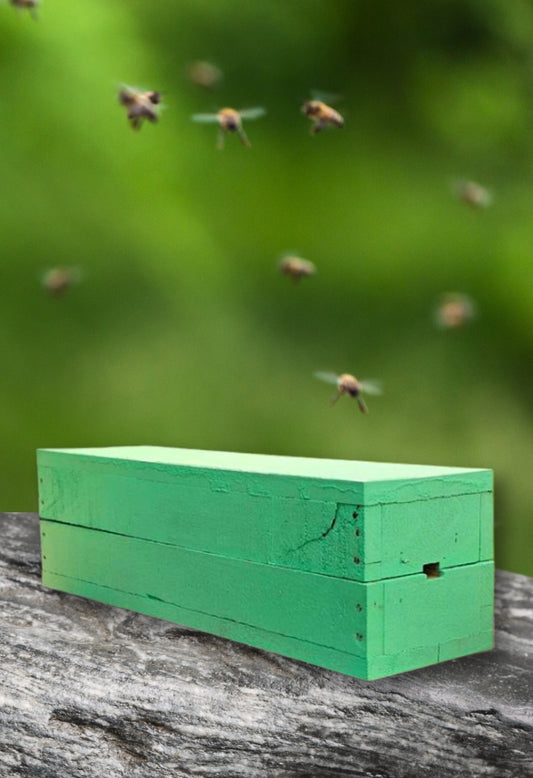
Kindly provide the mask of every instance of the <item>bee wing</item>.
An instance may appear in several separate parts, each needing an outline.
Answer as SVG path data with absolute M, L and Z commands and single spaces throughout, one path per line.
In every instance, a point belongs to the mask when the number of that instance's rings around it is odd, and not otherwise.
M 337 385 L 338 381 L 338 377 L 336 374 L 329 372 L 323 372 L 319 371 L 314 373 L 314 376 L 320 380 L 324 381 L 331 384 Z
M 84 278 L 84 271 L 78 266 L 74 266 L 68 268 L 70 274 L 70 278 L 71 282 L 77 284 L 81 282 Z
M 490 206 L 493 202 L 493 194 L 490 190 L 474 181 L 466 179 L 454 179 L 450 184 L 453 194 L 460 199 L 464 199 L 468 187 L 473 187 L 476 193 L 476 202 L 473 204 L 483 208 Z
M 457 178 L 453 178 L 448 181 L 448 187 L 451 193 L 456 196 L 459 196 L 466 182 L 466 179 Z
M 488 207 L 493 204 L 494 198 L 493 191 L 483 188 L 483 192 L 480 203 L 481 207 Z
M 336 103 L 342 100 L 342 96 L 338 94 L 324 91 L 320 90 L 311 90 L 310 94 L 313 100 L 319 101 L 327 104 L 328 105 Z
M 464 300 L 464 304 L 466 309 L 467 315 L 470 319 L 475 319 L 478 315 L 478 308 L 476 302 L 472 299 L 466 296 L 465 296 Z
M 266 114 L 266 109 L 259 107 L 255 107 L 253 108 L 249 108 L 237 111 L 242 119 L 252 120 L 260 118 Z
M 150 91 L 142 87 L 124 83 L 125 82 L 119 82 L 115 84 L 119 91 L 119 95 L 123 93 L 131 98 L 133 98 L 139 95 L 146 93 Z
M 380 395 L 383 393 L 382 386 L 381 382 L 377 380 L 360 381 L 361 389 L 364 393 L 372 395 Z
M 60 271 L 66 273 L 71 283 L 80 283 L 84 277 L 84 271 L 78 266 L 72 266 L 68 267 L 49 267 L 39 273 L 38 276 L 39 280 L 44 283 L 53 273 Z
M 438 327 L 445 330 L 447 326 L 443 309 L 443 305 L 442 303 L 434 308 L 433 313 L 433 318 L 434 324 Z
M 218 114 L 195 114 L 191 116 L 191 120 L 198 123 L 219 123 L 219 119 Z

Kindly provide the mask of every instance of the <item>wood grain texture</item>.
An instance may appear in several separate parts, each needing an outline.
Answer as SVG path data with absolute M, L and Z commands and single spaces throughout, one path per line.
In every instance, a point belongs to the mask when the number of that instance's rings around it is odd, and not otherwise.
M 232 778 L 365 776 L 369 778 L 398 778 L 470 776 L 517 778 L 533 776 L 533 579 L 501 572 L 496 575 L 496 650 L 378 681 L 365 682 L 138 614 L 47 589 L 41 585 L 38 517 L 30 514 L 0 514 L 0 578 L 0 776 L 37 776 L 45 778 L 228 776 Z

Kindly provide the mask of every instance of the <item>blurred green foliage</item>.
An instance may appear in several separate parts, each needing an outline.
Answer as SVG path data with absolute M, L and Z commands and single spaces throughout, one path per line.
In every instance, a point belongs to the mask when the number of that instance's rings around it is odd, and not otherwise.
M 533 365 L 533 6 L 527 0 L 434 0 L 430 1 L 272 0 L 265 3 L 207 0 L 155 3 L 144 0 L 44 0 L 38 22 L 4 3 L 0 8 L 1 177 L 0 350 L 1 507 L 5 510 L 36 510 L 35 448 L 141 443 L 310 456 L 491 467 L 495 469 L 497 563 L 501 567 L 533 575 L 533 409 L 531 399 Z M 253 149 L 229 136 L 224 152 L 215 150 L 216 128 L 190 123 L 191 114 L 227 106 L 265 105 L 268 116 L 247 126 Z M 329 409 L 330 388 L 312 378 L 316 369 L 383 379 L 386 394 L 369 400 L 371 414 L 364 418 L 348 398 Z M 133 133 L 115 96 L 121 81 L 163 91 L 166 108 L 159 123 Z M 309 123 L 298 110 L 313 88 L 340 93 L 346 128 L 309 136 Z M 481 316 L 468 328 L 443 333 L 431 318 L 436 299 L 445 291 L 467 292 L 476 300 Z M 39 281 L 43 271 L 56 265 L 80 266 L 84 280 L 59 300 L 46 295 Z M 450 181 L 470 177 L 494 190 L 494 205 L 485 211 L 473 211 L 452 196 Z M 296 286 L 276 271 L 279 256 L 291 249 L 317 264 L 319 275 Z M 196 59 L 210 59 L 225 71 L 224 83 L 214 92 L 201 91 L 187 80 L 186 65 Z

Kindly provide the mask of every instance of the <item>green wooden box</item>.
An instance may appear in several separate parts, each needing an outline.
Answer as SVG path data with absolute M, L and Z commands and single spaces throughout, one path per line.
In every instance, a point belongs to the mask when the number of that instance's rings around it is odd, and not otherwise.
M 158 617 L 369 680 L 493 648 L 492 471 L 483 470 L 282 457 L 141 446 L 92 449 L 39 450 L 38 465 L 44 585 Z

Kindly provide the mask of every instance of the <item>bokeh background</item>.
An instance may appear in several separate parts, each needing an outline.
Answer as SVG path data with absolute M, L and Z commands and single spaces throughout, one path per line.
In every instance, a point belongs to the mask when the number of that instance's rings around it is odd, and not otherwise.
M 323 457 L 488 467 L 495 469 L 497 564 L 533 576 L 533 6 L 527 0 L 401 0 L 269 0 L 265 3 L 207 0 L 153 3 L 146 0 L 44 0 L 38 21 L 6 4 L 0 5 L 0 361 L 1 510 L 37 510 L 35 448 L 149 444 Z M 224 107 L 266 106 L 268 116 L 247 126 L 251 150 L 229 136 L 224 152 L 215 150 L 216 127 L 192 124 L 190 114 Z M 386 394 L 369 400 L 370 414 L 365 418 L 347 397 L 330 409 L 331 388 L 312 377 L 317 369 L 382 379 Z M 115 96 L 120 82 L 163 90 L 166 107 L 160 122 L 133 133 Z M 299 108 L 313 88 L 341 94 L 346 127 L 312 136 Z M 434 327 L 434 304 L 445 291 L 461 291 L 475 298 L 480 315 L 469 327 L 449 332 Z M 59 300 L 47 295 L 40 282 L 43 271 L 56 265 L 78 266 L 84 278 Z M 462 177 L 476 180 L 494 191 L 494 204 L 485 210 L 470 209 L 453 196 L 451 181 Z M 318 275 L 295 286 L 276 269 L 280 256 L 289 249 L 316 263 Z M 225 80 L 215 92 L 203 91 L 188 80 L 186 65 L 196 59 L 208 59 L 224 70 Z

